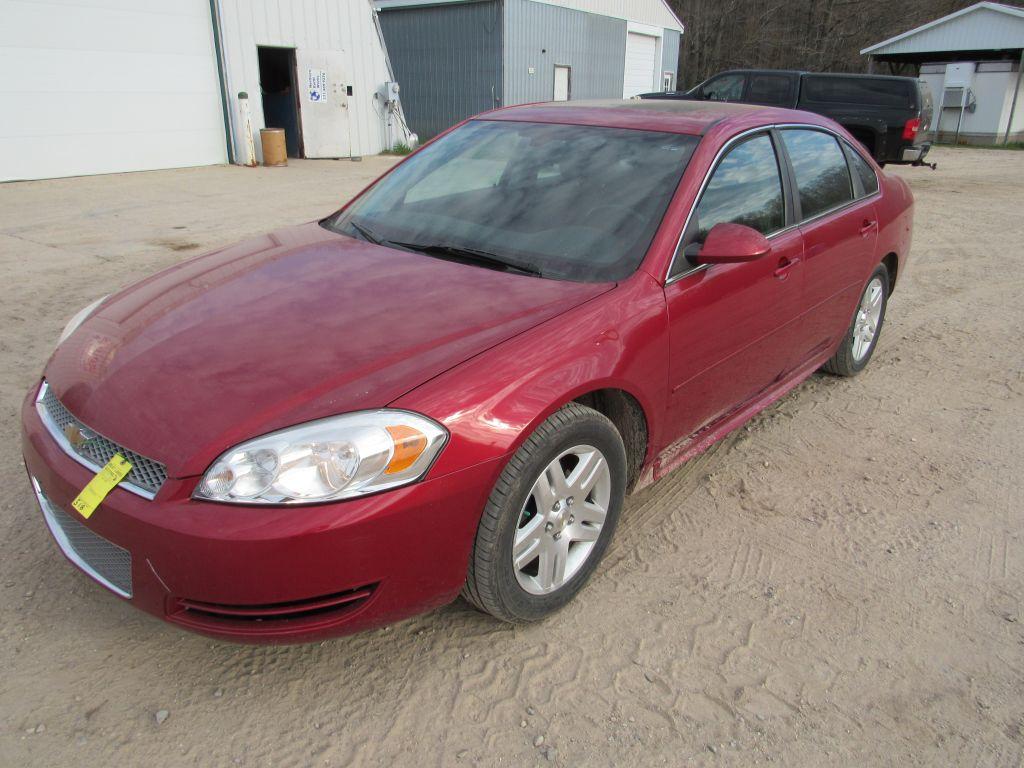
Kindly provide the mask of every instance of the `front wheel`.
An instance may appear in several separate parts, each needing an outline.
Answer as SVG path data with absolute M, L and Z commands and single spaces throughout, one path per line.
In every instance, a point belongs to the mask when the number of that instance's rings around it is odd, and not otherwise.
M 875 269 L 868 281 L 847 332 L 835 354 L 824 366 L 825 370 L 836 375 L 848 377 L 856 375 L 867 365 L 873 353 L 884 321 L 889 289 L 889 277 L 887 268 L 881 264 Z
M 611 539 L 621 511 L 626 483 L 626 459 L 623 441 L 611 421 L 597 411 L 572 402 L 549 417 L 514 454 L 494 487 L 481 518 L 462 595 L 479 609 L 507 622 L 536 621 L 563 606 L 582 588 L 599 563 Z

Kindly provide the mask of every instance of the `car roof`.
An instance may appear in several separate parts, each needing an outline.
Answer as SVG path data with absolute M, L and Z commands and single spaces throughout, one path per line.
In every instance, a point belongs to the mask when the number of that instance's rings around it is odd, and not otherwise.
M 715 73 L 707 78 L 704 82 L 720 75 L 731 74 L 779 74 L 824 77 L 839 77 L 843 78 L 900 81 L 918 81 L 913 77 L 876 74 L 831 72 L 818 72 L 806 70 L 766 69 L 730 69 Z
M 509 107 L 481 114 L 473 119 L 505 121 L 552 123 L 634 129 L 703 136 L 714 126 L 733 124 L 739 128 L 790 122 L 825 124 L 820 116 L 796 110 L 747 104 L 707 101 L 660 99 L 623 99 L 540 103 Z

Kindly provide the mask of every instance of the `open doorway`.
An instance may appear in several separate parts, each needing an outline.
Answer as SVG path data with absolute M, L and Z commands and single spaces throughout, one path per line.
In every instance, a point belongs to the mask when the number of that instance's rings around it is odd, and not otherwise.
M 300 158 L 304 156 L 301 128 L 296 70 L 295 49 L 264 46 L 257 46 L 262 103 L 265 126 L 269 128 L 282 128 L 285 132 L 287 155 L 292 158 Z

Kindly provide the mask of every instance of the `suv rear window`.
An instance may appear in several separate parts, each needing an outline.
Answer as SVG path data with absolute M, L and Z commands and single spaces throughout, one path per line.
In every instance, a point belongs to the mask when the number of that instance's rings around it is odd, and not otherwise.
M 802 101 L 834 103 L 863 104 L 882 106 L 914 108 L 916 89 L 914 82 L 877 78 L 844 76 L 829 76 L 816 75 L 804 77 Z

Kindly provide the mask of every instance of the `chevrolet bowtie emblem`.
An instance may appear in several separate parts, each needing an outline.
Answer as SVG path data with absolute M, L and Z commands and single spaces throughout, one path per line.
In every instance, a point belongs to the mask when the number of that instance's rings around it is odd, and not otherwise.
M 96 434 L 76 424 L 72 423 L 65 426 L 63 430 L 64 435 L 75 449 L 81 449 L 90 441 L 96 437 Z

